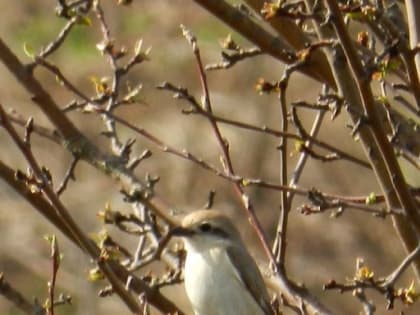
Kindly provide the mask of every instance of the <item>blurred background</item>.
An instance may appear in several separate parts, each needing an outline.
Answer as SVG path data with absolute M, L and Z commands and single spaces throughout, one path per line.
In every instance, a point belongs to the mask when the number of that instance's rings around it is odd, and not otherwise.
M 209 125 L 202 117 L 182 114 L 181 110 L 188 107 L 185 103 L 174 99 L 170 93 L 156 90 L 155 86 L 164 81 L 183 86 L 200 100 L 200 83 L 191 49 L 181 33 L 179 25 L 184 24 L 197 35 L 204 63 L 214 63 L 220 60 L 219 40 L 231 32 L 234 39 L 245 47 L 250 45 L 192 1 L 178 0 L 156 0 L 152 1 L 134 1 L 130 7 L 116 6 L 116 1 L 103 1 L 105 16 L 117 45 L 124 45 L 131 51 L 136 40 L 142 38 L 145 47 L 152 47 L 149 61 L 135 68 L 126 80 L 143 86 L 141 97 L 145 103 L 119 108 L 118 115 L 142 127 L 174 147 L 187 150 L 222 169 L 219 161 L 220 149 Z M 338 314 L 359 314 L 362 306 L 350 295 L 323 291 L 323 285 L 332 279 L 342 282 L 354 275 L 357 257 L 362 257 L 378 278 L 389 274 L 406 255 L 389 219 L 381 219 L 350 209 L 338 218 L 332 218 L 329 212 L 307 217 L 294 210 L 290 215 L 287 268 L 290 278 L 304 285 Z M 262 268 L 266 268 L 267 260 L 253 230 L 247 222 L 241 204 L 230 183 L 184 160 L 163 152 L 146 140 L 119 126 L 121 139 L 136 138 L 135 153 L 139 154 L 145 149 L 150 149 L 154 155 L 139 166 L 136 172 L 141 177 L 151 174 L 161 177 L 155 191 L 182 215 L 205 205 L 210 190 L 216 190 L 215 207 L 223 209 L 236 218 L 245 239 Z M 49 248 L 42 236 L 58 232 L 4 183 L 0 180 L 0 272 L 4 272 L 6 279 L 28 297 L 35 297 L 42 302 L 47 296 L 47 282 L 50 276 Z M 283 65 L 267 56 L 261 56 L 238 64 L 230 70 L 209 72 L 208 77 L 214 112 L 222 116 L 260 126 L 265 125 L 279 130 L 281 121 L 280 108 L 276 95 L 259 95 L 253 86 L 261 76 L 269 81 L 281 78 Z M 54 15 L 55 1 L 40 0 L 36 1 L 0 1 L 0 36 L 23 61 L 30 62 L 24 51 L 24 44 L 38 51 L 57 36 L 66 21 Z M 88 258 L 61 235 L 57 234 L 64 259 L 58 275 L 57 291 L 73 295 L 73 305 L 56 308 L 56 314 L 129 314 L 117 297 L 97 298 L 97 291 L 104 283 L 97 284 L 87 281 L 87 274 L 92 265 Z M 119 192 L 119 185 L 84 162 L 78 164 L 75 174 L 78 181 L 71 182 L 61 198 L 86 232 L 95 233 L 104 228 L 96 216 L 108 201 L 115 208 L 127 213 L 131 211 Z M 109 65 L 95 46 L 103 39 L 96 19 L 92 18 L 92 26 L 76 26 L 62 47 L 50 57 L 67 78 L 88 95 L 95 95 L 95 88 L 89 77 L 104 77 L 112 75 Z M 242 176 L 279 182 L 279 142 L 276 138 L 221 125 L 222 132 L 229 141 L 235 170 Z M 345 161 L 326 163 L 309 159 L 299 185 L 304 188 L 314 187 L 324 192 L 353 196 L 367 195 L 371 192 L 381 193 L 372 172 Z M 33 116 L 36 123 L 51 127 L 48 121 L 31 102 L 29 96 L 0 63 L 0 101 L 6 109 L 12 108 L 25 117 Z M 280 207 L 280 193 L 257 188 L 246 188 L 269 238 L 273 240 Z M 55 183 L 60 183 L 71 161 L 71 156 L 59 146 L 33 135 L 33 150 L 40 162 L 50 169 Z M 346 114 L 342 114 L 332 122 L 328 115 L 320 133 L 320 139 L 364 159 L 360 144 L 352 139 Z M 68 116 L 93 141 L 109 152 L 109 141 L 99 133 L 105 129 L 99 117 L 73 112 Z M 294 74 L 288 87 L 288 101 L 314 100 L 320 91 L 320 85 L 303 76 Z M 26 164 L 4 131 L 0 129 L 0 159 L 15 169 L 26 170 Z M 63 108 L 73 97 L 50 74 L 38 69 L 36 75 Z M 396 302 L 396 310 L 386 311 L 384 298 L 369 290 L 369 297 L 378 305 L 377 314 L 420 314 L 420 306 L 405 307 Z M 176 288 L 165 292 L 191 313 L 182 290 Z M 0 296 L 0 314 L 9 315 L 21 313 L 10 303 Z M 290 141 L 289 171 L 291 176 L 299 155 L 293 148 L 294 142 Z M 308 131 L 314 119 L 314 113 L 299 111 L 304 124 Z M 407 287 L 413 277 L 409 269 L 398 283 L 398 287 Z M 123 244 L 134 250 L 137 239 L 124 236 Z M 307 201 L 295 196 L 293 210 Z M 408 181 L 413 184 L 420 182 L 418 177 L 408 175 Z M 106 229 L 117 238 L 122 235 L 111 228 Z

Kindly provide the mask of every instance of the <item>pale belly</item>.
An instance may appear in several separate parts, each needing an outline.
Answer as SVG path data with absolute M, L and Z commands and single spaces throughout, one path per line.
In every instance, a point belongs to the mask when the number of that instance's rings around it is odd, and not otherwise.
M 265 315 L 260 307 L 235 273 L 233 267 L 224 251 L 213 250 L 208 252 L 204 256 L 200 254 L 188 254 L 186 262 L 186 266 L 185 283 L 187 294 L 195 312 L 195 315 Z

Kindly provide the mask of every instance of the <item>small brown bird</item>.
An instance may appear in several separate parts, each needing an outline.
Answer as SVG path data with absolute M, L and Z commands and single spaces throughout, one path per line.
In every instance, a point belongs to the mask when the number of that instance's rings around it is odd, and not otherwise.
M 275 315 L 269 303 L 269 297 L 261 274 L 255 262 L 247 250 L 237 230 L 230 219 L 217 210 L 200 210 L 187 215 L 182 222 L 182 226 L 174 229 L 171 234 L 183 238 L 187 254 L 185 265 L 185 284 L 187 295 L 192 305 L 195 315 Z

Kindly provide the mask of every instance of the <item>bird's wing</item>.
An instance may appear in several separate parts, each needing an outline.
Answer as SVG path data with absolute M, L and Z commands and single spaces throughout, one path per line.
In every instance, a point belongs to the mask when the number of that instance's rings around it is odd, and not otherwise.
M 230 261 L 234 266 L 236 271 L 238 271 L 237 275 L 242 283 L 248 290 L 257 303 L 262 309 L 266 315 L 275 315 L 271 307 L 268 294 L 261 274 L 255 262 L 249 253 L 235 246 L 229 246 L 227 249 L 227 254 Z

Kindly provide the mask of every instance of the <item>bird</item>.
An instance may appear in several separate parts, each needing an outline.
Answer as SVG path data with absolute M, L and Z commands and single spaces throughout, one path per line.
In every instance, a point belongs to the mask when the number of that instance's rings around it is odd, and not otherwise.
M 275 315 L 271 307 L 269 296 L 261 273 L 256 263 L 248 251 L 238 231 L 230 219 L 222 211 L 205 209 L 195 211 L 187 215 L 182 221 L 181 225 L 174 228 L 170 233 L 174 236 L 181 237 L 187 254 L 184 269 L 184 279 L 187 296 L 192 306 L 195 315 Z

